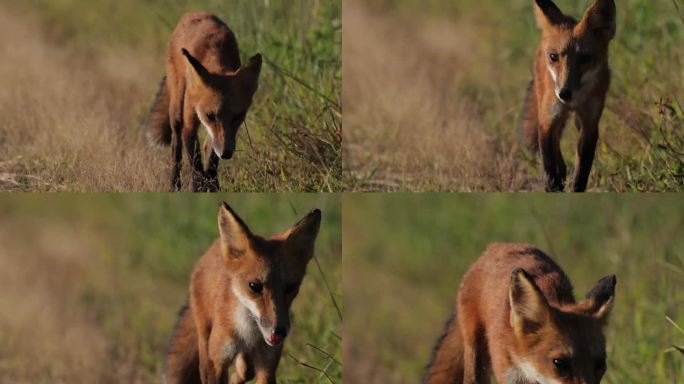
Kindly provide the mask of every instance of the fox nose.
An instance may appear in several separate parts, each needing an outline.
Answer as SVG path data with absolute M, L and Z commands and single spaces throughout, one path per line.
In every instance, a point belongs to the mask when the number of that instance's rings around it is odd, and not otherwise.
M 286 328 L 282 327 L 276 327 L 271 334 L 269 338 L 269 342 L 273 345 L 278 345 L 284 340 L 287 335 L 287 331 Z
M 233 151 L 227 150 L 223 152 L 221 156 L 221 159 L 227 160 L 232 158 L 233 154 Z
M 561 89 L 558 96 L 564 102 L 570 102 L 572 99 L 573 92 L 572 91 L 570 88 L 564 88 L 562 89 Z

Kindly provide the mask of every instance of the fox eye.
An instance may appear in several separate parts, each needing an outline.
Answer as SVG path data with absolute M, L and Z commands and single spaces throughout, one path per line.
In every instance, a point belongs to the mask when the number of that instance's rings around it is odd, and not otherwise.
M 557 62 L 558 62 L 559 58 L 558 54 L 556 53 L 550 53 L 549 56 L 550 61 L 554 63 Z
M 216 114 L 212 112 L 210 112 L 206 114 L 206 117 L 208 121 L 213 123 L 214 122 L 216 121 Z
M 249 282 L 249 287 L 253 292 L 257 294 L 261 294 L 263 290 L 263 285 L 260 281 Z
M 557 372 L 562 376 L 570 376 L 572 368 L 572 365 L 570 360 L 566 358 L 556 358 L 558 359 L 553 359 L 553 363 Z

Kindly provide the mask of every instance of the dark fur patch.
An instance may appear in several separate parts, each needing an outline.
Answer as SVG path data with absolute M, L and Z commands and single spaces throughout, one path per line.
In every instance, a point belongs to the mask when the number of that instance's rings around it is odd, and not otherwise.
M 451 313 L 444 325 L 443 330 L 441 334 L 433 346 L 428 364 L 425 367 L 424 373 L 421 382 L 426 384 L 428 376 L 435 361 L 436 356 L 449 332 L 449 329 L 456 320 L 456 312 L 454 308 Z

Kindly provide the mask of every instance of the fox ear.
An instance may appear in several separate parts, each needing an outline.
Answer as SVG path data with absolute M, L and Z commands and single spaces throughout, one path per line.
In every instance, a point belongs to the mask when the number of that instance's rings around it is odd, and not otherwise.
M 187 64 L 187 71 L 189 79 L 192 85 L 205 84 L 205 80 L 209 78 L 209 73 L 203 65 L 195 58 L 183 47 L 181 50 L 182 55 L 185 57 Z
M 594 317 L 601 320 L 606 321 L 612 309 L 614 302 L 615 288 L 617 281 L 615 274 L 603 278 L 588 292 L 583 301 L 585 301 L 588 308 L 588 312 Z
M 320 228 L 321 216 L 321 211 L 317 209 L 314 209 L 287 231 L 287 244 L 294 249 L 295 253 L 300 255 L 308 261 L 313 255 L 315 241 Z
M 562 22 L 566 20 L 566 16 L 562 12 L 551 0 L 535 0 L 534 8 L 538 26 L 542 29 L 561 24 Z
M 563 23 L 567 19 L 565 15 L 561 11 L 551 0 L 534 0 L 534 13 L 537 17 L 537 24 L 539 28 L 544 29 L 556 25 Z
M 260 53 L 257 53 L 249 59 L 248 64 L 243 67 L 247 69 L 248 69 L 256 75 L 258 76 L 260 72 L 262 64 L 262 57 Z
M 249 59 L 248 63 L 240 68 L 237 73 L 237 77 L 240 85 L 242 87 L 248 91 L 248 93 L 254 93 L 258 87 L 258 80 L 260 73 L 262 65 L 262 58 L 261 54 L 257 54 Z
M 512 273 L 509 291 L 510 317 L 510 322 L 515 334 L 519 337 L 534 332 L 549 319 L 550 313 L 550 308 L 545 298 L 533 279 L 525 270 L 518 268 Z
M 616 31 L 616 9 L 614 0 L 594 0 L 585 12 L 581 20 L 578 24 L 578 28 L 584 30 L 595 31 L 603 35 L 604 39 L 607 41 L 611 40 L 615 35 Z
M 225 259 L 237 258 L 241 257 L 249 246 L 251 233 L 249 229 L 241 219 L 226 202 L 222 202 L 219 206 L 218 222 L 221 247 Z

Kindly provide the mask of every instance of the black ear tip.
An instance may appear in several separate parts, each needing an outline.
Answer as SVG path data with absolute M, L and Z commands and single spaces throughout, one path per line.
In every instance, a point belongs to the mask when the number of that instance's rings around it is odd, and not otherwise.
M 310 222 L 312 222 L 308 220 L 311 220 L 316 223 L 320 223 L 322 214 L 320 210 L 318 209 L 312 209 L 307 215 L 305 219 Z
M 254 67 L 260 67 L 262 64 L 262 55 L 259 53 L 254 54 L 249 60 L 249 64 L 247 65 Z

